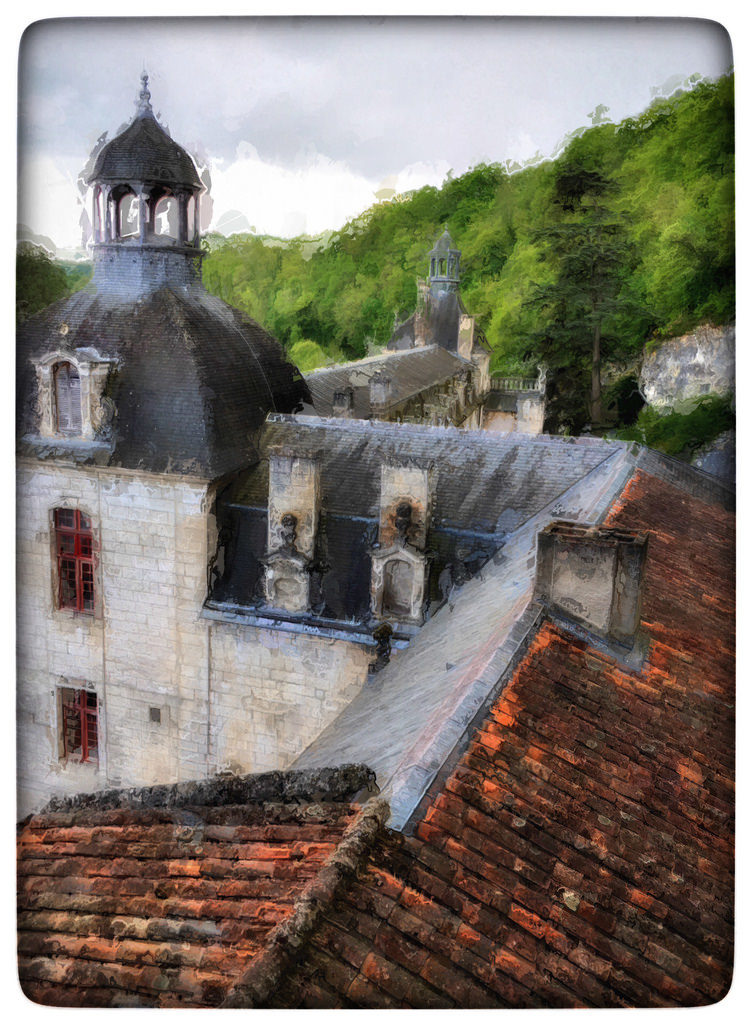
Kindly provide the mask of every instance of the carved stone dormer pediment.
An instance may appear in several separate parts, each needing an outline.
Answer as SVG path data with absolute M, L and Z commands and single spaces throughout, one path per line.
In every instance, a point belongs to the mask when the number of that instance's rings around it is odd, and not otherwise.
M 310 608 L 310 573 L 311 559 L 299 551 L 296 545 L 298 521 L 296 516 L 288 513 L 282 516 L 278 528 L 281 544 L 264 559 L 266 600 L 269 606 L 293 613 L 304 613 Z
M 307 611 L 309 606 L 309 593 L 310 585 L 309 560 L 297 552 L 279 549 L 265 558 L 265 573 L 266 599 L 269 606 L 289 612 L 300 613 Z
M 95 348 L 88 347 L 67 350 L 60 348 L 46 354 L 35 362 L 38 387 L 39 430 L 41 437 L 58 438 L 67 436 L 90 440 L 106 439 L 114 414 L 114 405 L 104 394 L 109 374 L 117 364 L 117 360 L 100 354 Z M 61 383 L 63 371 L 65 375 L 65 389 Z
M 410 545 L 395 544 L 385 549 L 373 549 L 371 553 L 372 568 L 371 583 L 371 600 L 372 612 L 376 618 L 419 625 L 423 623 L 423 604 L 427 558 L 425 553 Z

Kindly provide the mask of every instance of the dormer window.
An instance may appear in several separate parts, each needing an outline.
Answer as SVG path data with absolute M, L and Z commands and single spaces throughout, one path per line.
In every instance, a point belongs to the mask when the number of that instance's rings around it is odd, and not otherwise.
M 54 372 L 54 382 L 57 430 L 61 433 L 68 434 L 80 434 L 82 429 L 81 390 L 81 383 L 78 371 L 71 363 L 66 362 L 56 365 Z
M 109 373 L 116 365 L 116 361 L 101 354 L 93 348 L 77 348 L 71 353 L 59 350 L 50 352 L 35 363 L 38 385 L 39 435 L 46 438 L 73 438 L 87 440 L 105 440 L 115 407 L 105 396 L 105 387 Z M 68 334 L 68 325 L 64 324 L 60 330 L 61 334 Z

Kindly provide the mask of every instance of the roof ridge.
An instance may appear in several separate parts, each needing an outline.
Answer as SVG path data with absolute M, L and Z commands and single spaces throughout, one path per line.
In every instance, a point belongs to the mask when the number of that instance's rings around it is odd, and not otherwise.
M 349 763 L 333 767 L 309 769 L 290 769 L 241 775 L 219 774 L 207 778 L 169 784 L 103 790 L 63 797 L 53 797 L 39 813 L 44 814 L 89 809 L 97 811 L 129 807 L 168 808 L 203 805 L 250 804 L 269 802 L 312 802 L 329 799 L 334 801 L 352 798 L 364 789 L 372 792 L 376 774 L 365 765 Z
M 273 928 L 260 955 L 256 957 L 231 990 L 220 1008 L 253 1008 L 267 1005 L 270 996 L 277 989 L 282 978 L 298 959 L 301 950 L 325 913 L 345 884 L 361 869 L 375 842 L 381 834 L 390 813 L 388 802 L 379 797 L 372 797 L 362 808 L 354 822 L 347 828 L 340 842 L 295 901 L 291 914 Z
M 334 363 L 319 367 L 303 375 L 308 377 L 329 372 L 355 368 L 363 364 L 371 364 L 380 361 L 386 361 L 394 358 L 406 356 L 413 356 L 417 353 L 439 350 L 444 351 L 450 356 L 461 359 L 457 354 L 450 352 L 435 344 L 401 350 L 388 351 L 354 360 L 338 363 Z

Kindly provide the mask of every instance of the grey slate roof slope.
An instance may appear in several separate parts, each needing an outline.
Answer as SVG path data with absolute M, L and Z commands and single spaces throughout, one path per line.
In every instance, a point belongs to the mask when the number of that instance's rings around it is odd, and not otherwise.
M 310 400 L 307 387 L 295 367 L 286 362 L 280 345 L 260 326 L 197 285 L 191 288 L 163 289 L 128 300 L 90 287 L 49 307 L 22 325 L 18 334 L 17 367 L 17 413 L 21 452 L 39 457 L 65 456 L 147 471 L 188 474 L 213 479 L 252 463 L 256 457 L 256 434 L 269 411 L 291 412 Z M 95 349 L 101 357 L 118 361 L 109 377 L 105 395 L 114 404 L 114 420 L 99 438 L 110 444 L 95 446 L 38 439 L 37 384 L 32 360 L 49 352 L 74 353 L 81 349 Z M 67 333 L 60 334 L 61 324 L 67 324 Z
M 320 456 L 321 500 L 324 509 L 345 515 L 378 517 L 381 465 L 390 460 L 434 467 L 433 522 L 435 526 L 503 536 L 510 532 L 613 453 L 618 444 L 595 438 L 566 439 L 544 435 L 498 434 L 410 424 L 300 416 L 269 416 L 260 440 L 261 463 L 241 480 L 232 500 L 255 507 L 266 506 L 268 490 L 268 464 L 263 458 L 275 449 L 284 448 L 301 456 Z
M 306 379 L 316 411 L 323 417 L 332 414 L 335 393 L 349 387 L 353 388 L 353 418 L 368 419 L 372 416 L 369 385 L 371 378 L 384 370 L 391 380 L 392 396 L 385 410 L 393 409 L 428 388 L 442 383 L 465 372 L 470 364 L 456 355 L 437 346 L 427 346 L 400 352 L 391 352 L 357 361 L 320 369 L 307 374 Z
M 500 552 L 429 620 L 407 648 L 394 654 L 390 663 L 369 681 L 342 714 L 295 760 L 294 767 L 310 767 L 343 763 L 351 759 L 353 751 L 376 772 L 378 785 L 392 805 L 391 828 L 403 828 L 433 780 L 495 692 L 496 685 L 538 622 L 538 609 L 530 605 L 534 582 L 536 532 L 555 517 L 588 521 L 602 517 L 630 475 L 631 464 L 626 446 L 613 446 L 589 473 L 583 473 L 565 492 L 556 496 L 508 538 Z

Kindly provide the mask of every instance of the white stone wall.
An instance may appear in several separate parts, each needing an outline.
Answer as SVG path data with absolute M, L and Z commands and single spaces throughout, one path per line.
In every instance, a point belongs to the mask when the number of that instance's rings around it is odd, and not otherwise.
M 211 627 L 211 718 L 210 771 L 226 769 L 242 772 L 257 772 L 287 767 L 357 694 L 367 680 L 368 665 L 373 659 L 373 650 L 348 641 L 244 625 L 214 622 Z
M 18 745 L 20 814 L 55 795 L 116 785 L 145 784 L 199 776 L 205 773 L 207 734 L 208 641 L 206 625 L 200 615 L 206 587 L 207 539 L 207 487 L 202 482 L 115 471 L 23 463 L 18 474 Z M 93 616 L 55 607 L 55 567 L 52 509 L 73 506 L 92 516 L 97 554 L 97 614 Z M 97 692 L 100 715 L 99 765 L 74 765 L 60 760 L 57 688 L 61 685 L 92 688 Z M 150 708 L 159 708 L 161 723 L 151 722 Z
M 112 786 L 146 785 L 198 778 L 225 766 L 246 772 L 285 767 L 355 695 L 365 682 L 372 651 L 353 643 L 209 621 L 202 616 L 209 556 L 214 550 L 213 494 L 203 481 L 103 469 L 66 467 L 21 460 L 18 476 L 18 816 L 42 806 L 50 797 Z M 98 549 L 96 616 L 55 609 L 55 567 L 52 510 L 59 507 L 78 508 L 92 517 Z M 61 759 L 58 687 L 94 688 L 100 705 L 99 766 L 67 763 Z M 151 721 L 151 709 L 158 709 L 160 722 Z

